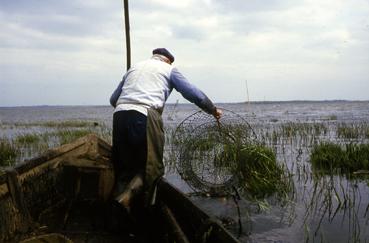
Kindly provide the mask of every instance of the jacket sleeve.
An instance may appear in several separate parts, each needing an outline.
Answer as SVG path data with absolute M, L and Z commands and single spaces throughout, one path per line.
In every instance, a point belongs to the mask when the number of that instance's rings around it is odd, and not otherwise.
M 170 76 L 170 81 L 173 88 L 182 94 L 183 97 L 189 101 L 195 104 L 207 113 L 212 114 L 215 112 L 216 108 L 210 99 L 200 90 L 195 86 L 188 81 L 177 69 L 178 68 L 173 68 L 173 69 Z
M 119 84 L 118 86 L 112 94 L 110 98 L 110 103 L 115 109 L 117 101 L 121 93 L 123 85 L 124 85 L 125 79 L 125 75 L 122 80 Z

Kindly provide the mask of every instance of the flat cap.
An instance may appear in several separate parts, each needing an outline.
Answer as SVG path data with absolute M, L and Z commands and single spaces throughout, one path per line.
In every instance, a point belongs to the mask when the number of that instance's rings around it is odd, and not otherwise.
M 163 48 L 157 48 L 155 49 L 154 49 L 152 53 L 154 54 L 152 55 L 157 54 L 162 55 L 166 57 L 170 60 L 171 63 L 173 63 L 175 59 L 174 57 L 167 49 Z

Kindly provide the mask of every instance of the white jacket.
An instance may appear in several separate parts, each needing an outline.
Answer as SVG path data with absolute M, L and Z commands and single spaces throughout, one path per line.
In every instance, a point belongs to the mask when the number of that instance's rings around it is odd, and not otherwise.
M 126 110 L 136 110 L 146 115 L 147 115 L 147 108 L 162 109 L 173 88 L 182 94 L 184 98 L 197 105 L 208 113 L 213 113 L 216 108 L 205 94 L 193 85 L 189 83 L 185 77 L 175 68 L 169 64 L 160 60 L 161 59 L 155 56 L 150 59 L 138 63 L 129 69 L 116 89 L 110 98 L 110 102 L 112 106 L 116 107 L 115 111 Z

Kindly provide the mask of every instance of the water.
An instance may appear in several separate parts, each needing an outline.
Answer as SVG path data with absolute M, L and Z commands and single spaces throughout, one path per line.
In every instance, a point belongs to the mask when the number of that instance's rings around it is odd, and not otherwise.
M 267 102 L 244 104 L 219 104 L 219 106 L 235 112 L 247 120 L 261 139 L 267 144 L 275 149 L 279 161 L 286 164 L 294 175 L 295 189 L 294 201 L 287 205 L 271 205 L 268 209 L 259 211 L 259 207 L 244 200 L 237 201 L 241 209 L 242 233 L 239 239 L 244 242 L 369 242 L 369 231 L 367 209 L 369 202 L 368 179 L 348 180 L 342 176 L 325 177 L 318 179 L 312 177 L 309 161 L 309 154 L 313 143 L 319 141 L 334 141 L 338 143 L 347 143 L 351 140 L 337 137 L 336 129 L 339 124 L 350 124 L 369 123 L 369 102 L 330 101 L 332 102 Z M 40 126 L 20 126 L 15 124 L 26 123 L 41 123 L 51 121 L 63 121 L 76 120 L 96 122 L 112 129 L 112 108 L 105 106 L 65 106 L 54 107 L 44 106 L 37 107 L 0 108 L 0 137 L 10 138 L 27 133 L 41 133 L 54 128 L 44 128 Z M 227 226 L 237 237 L 239 233 L 238 217 L 236 203 L 232 198 L 213 198 L 193 196 L 195 203 L 219 219 L 229 222 Z M 298 135 L 291 138 L 273 138 L 272 133 L 279 130 L 282 126 L 291 122 L 305 124 L 320 124 L 327 128 L 326 132 L 308 136 Z M 165 108 L 163 116 L 167 134 L 183 120 L 198 109 L 192 105 L 169 105 Z M 176 173 L 168 172 L 165 177 L 184 192 L 193 191 Z M 356 141 L 368 143 L 368 139 L 359 137 Z M 170 150 L 168 145 L 165 150 Z

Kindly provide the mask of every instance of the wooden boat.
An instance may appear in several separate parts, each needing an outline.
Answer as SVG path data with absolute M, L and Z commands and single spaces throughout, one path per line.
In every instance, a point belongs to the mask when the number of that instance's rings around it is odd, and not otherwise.
M 21 242 L 25 243 L 44 242 L 239 242 L 223 226 L 191 202 L 192 201 L 165 180 L 160 181 L 157 192 L 157 204 L 145 215 L 144 224 L 139 224 L 119 210 L 119 205 L 113 204 L 110 197 L 114 182 L 114 174 L 110 159 L 111 148 L 109 144 L 92 134 L 70 143 L 50 150 L 41 156 L 0 173 L 0 242 Z

